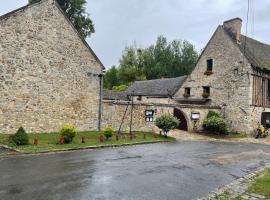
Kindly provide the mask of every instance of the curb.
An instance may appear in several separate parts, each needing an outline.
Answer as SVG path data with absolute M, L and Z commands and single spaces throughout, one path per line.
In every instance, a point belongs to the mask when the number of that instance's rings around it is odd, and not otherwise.
M 219 196 L 223 194 L 225 192 L 233 188 L 235 188 L 235 186 L 240 184 L 244 181 L 250 182 L 257 176 L 262 173 L 268 168 L 270 168 L 270 164 L 268 164 L 263 167 L 262 167 L 255 171 L 243 177 L 237 179 L 231 182 L 231 183 L 221 187 L 209 193 L 207 196 L 194 199 L 195 200 L 210 200 L 215 199 Z M 243 194 L 245 191 L 242 192 L 242 193 Z M 240 194 L 237 195 L 241 195 L 241 192 Z
M 162 143 L 166 143 L 175 142 L 173 141 L 169 141 L 163 140 L 165 141 L 160 140 L 162 141 L 152 141 L 138 142 L 130 143 L 116 144 L 112 144 L 96 146 L 90 146 L 75 148 L 60 149 L 56 149 L 51 151 L 45 151 L 33 153 L 27 153 L 23 151 L 11 148 L 12 147 L 8 147 L 10 150 L 15 151 L 21 154 L 22 155 L 38 155 L 45 154 L 56 153 L 67 152 L 83 150 L 87 150 L 87 149 L 91 150 L 109 148 L 115 148 L 128 146 L 132 146 L 148 144 Z

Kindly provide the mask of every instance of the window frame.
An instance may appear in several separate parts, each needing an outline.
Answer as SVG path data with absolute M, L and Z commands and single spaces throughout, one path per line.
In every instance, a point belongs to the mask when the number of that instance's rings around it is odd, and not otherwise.
M 184 89 L 184 93 L 186 96 L 190 96 L 191 94 L 191 88 L 189 87 L 185 87 Z
M 208 94 L 210 97 L 211 91 L 210 86 L 203 86 L 203 94 Z
M 213 72 L 214 63 L 214 59 L 210 58 L 211 59 L 207 59 L 206 62 L 207 67 L 206 71 L 209 72 Z

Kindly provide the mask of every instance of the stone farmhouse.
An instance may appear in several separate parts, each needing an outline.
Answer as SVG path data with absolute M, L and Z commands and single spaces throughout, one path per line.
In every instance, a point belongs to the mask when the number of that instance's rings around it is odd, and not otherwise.
M 203 122 L 209 110 L 220 112 L 227 122 L 230 129 L 241 133 L 252 134 L 257 127 L 258 122 L 268 126 L 270 125 L 270 45 L 264 44 L 241 34 L 242 21 L 239 17 L 223 22 L 223 25 L 219 25 L 202 52 L 192 73 L 187 77 L 181 77 L 174 79 L 156 80 L 136 82 L 126 91 L 126 95 L 133 96 L 133 106 L 126 107 L 130 102 L 123 99 L 113 100 L 104 100 L 104 110 L 111 115 L 104 117 L 104 122 L 117 128 L 119 125 L 119 116 L 123 116 L 126 108 L 127 117 L 123 125 L 123 129 L 127 128 L 132 117 L 132 125 L 135 130 L 146 130 L 151 131 L 155 130 L 154 119 L 163 113 L 169 113 L 173 114 L 181 120 L 180 129 L 191 131 L 202 129 Z
M 100 105 L 101 100 L 100 96 L 102 83 L 102 74 L 104 67 L 93 51 L 86 42 L 79 34 L 59 6 L 55 0 L 41 0 L 40 2 L 28 5 L 1 16 L 0 17 L 0 131 L 2 133 L 14 133 L 21 125 L 29 132 L 51 132 L 58 131 L 64 125 L 74 125 L 79 131 L 88 130 L 97 130 L 99 126 L 101 110 Z

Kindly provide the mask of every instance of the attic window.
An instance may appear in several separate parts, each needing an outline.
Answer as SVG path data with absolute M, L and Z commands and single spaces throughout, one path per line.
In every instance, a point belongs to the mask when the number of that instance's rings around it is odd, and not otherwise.
M 138 96 L 137 99 L 139 101 L 143 100 L 142 99 L 142 96 Z
M 207 70 L 208 72 L 212 72 L 213 68 L 213 59 L 208 59 L 207 62 Z

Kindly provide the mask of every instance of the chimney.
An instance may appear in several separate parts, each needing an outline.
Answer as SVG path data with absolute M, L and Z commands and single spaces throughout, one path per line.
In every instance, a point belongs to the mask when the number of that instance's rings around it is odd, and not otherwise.
M 234 18 L 223 22 L 223 27 L 232 38 L 238 42 L 236 43 L 240 43 L 241 30 L 242 26 L 242 19 L 241 19 L 237 17 L 238 18 Z

